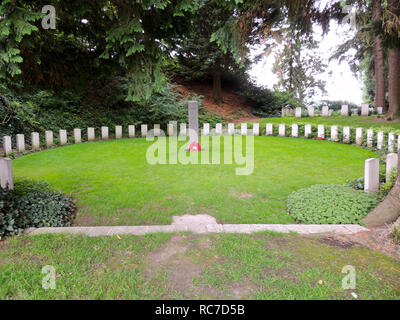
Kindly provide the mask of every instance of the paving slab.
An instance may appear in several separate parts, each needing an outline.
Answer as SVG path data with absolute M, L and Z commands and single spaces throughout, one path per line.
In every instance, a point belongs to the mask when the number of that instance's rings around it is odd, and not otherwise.
M 141 235 L 157 233 L 191 232 L 196 234 L 219 233 L 243 233 L 248 234 L 265 231 L 270 231 L 284 233 L 288 233 L 293 232 L 301 234 L 335 233 L 338 234 L 352 234 L 364 231 L 370 231 L 366 228 L 358 225 L 301 225 L 251 224 L 230 224 L 188 225 L 180 224 L 178 225 L 142 226 L 117 226 L 85 227 L 58 227 L 32 228 L 26 229 L 24 233 L 30 235 L 36 235 L 54 233 L 58 233 L 81 234 L 93 237 L 100 236 L 122 235 L 123 234 Z

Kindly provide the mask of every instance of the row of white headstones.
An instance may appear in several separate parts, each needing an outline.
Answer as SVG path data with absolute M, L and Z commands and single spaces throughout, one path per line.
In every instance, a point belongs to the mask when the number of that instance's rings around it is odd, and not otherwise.
M 249 131 L 247 123 L 242 123 L 240 129 L 236 129 L 234 123 L 229 123 L 225 131 L 221 123 L 217 124 L 215 129 L 210 130 L 210 124 L 204 123 L 201 132 L 202 135 L 240 135 L 244 136 L 249 135 L 260 136 L 260 127 L 259 123 L 253 123 L 253 129 Z M 379 159 L 372 158 L 365 161 L 365 191 L 376 193 L 379 189 Z M 388 180 L 390 174 L 393 169 L 397 168 L 397 154 L 393 152 L 400 151 L 400 137 L 399 135 L 396 149 L 396 133 L 389 133 L 387 141 L 387 149 L 389 153 L 387 157 L 386 175 Z M 13 186 L 12 164 L 10 159 L 4 157 L 0 162 L 0 178 L 2 187 L 9 186 Z M 180 129 L 178 134 L 176 122 L 171 122 L 166 129 L 169 136 L 187 136 L 187 127 L 185 123 L 180 123 Z M 147 124 L 141 125 L 141 137 L 147 137 L 148 135 L 157 136 L 163 136 L 164 134 L 160 125 L 155 124 L 153 132 L 149 133 Z M 17 134 L 16 138 L 17 152 L 25 152 L 25 138 L 23 134 Z M 31 150 L 40 150 L 40 140 L 39 133 L 35 132 L 31 136 Z M 6 156 L 12 152 L 11 136 L 5 136 L 3 139 L 3 148 Z M 45 131 L 46 147 L 51 148 L 54 144 L 54 135 L 52 131 Z M 330 126 L 330 140 L 335 141 L 339 141 L 339 133 L 338 126 Z M 377 149 L 384 149 L 385 133 L 381 131 L 377 133 Z M 373 147 L 375 131 L 370 128 L 367 132 L 367 147 Z M 351 127 L 343 127 L 343 143 L 350 143 Z M 82 129 L 73 129 L 74 143 L 82 143 Z M 67 134 L 67 130 L 59 130 L 59 137 L 60 145 L 64 145 L 68 143 Z M 356 144 L 361 146 L 363 143 L 363 128 L 356 128 Z M 87 141 L 96 141 L 95 128 L 87 128 Z M 325 139 L 325 125 L 318 125 L 317 130 L 317 137 L 321 139 Z M 287 136 L 286 124 L 278 124 L 278 135 L 282 137 Z M 299 137 L 299 124 L 292 124 L 290 137 Z M 101 140 L 109 140 L 109 127 L 101 127 Z M 304 124 L 304 137 L 307 138 L 312 135 L 312 124 Z M 123 138 L 123 126 L 115 126 L 115 138 L 119 139 Z M 266 126 L 266 135 L 270 136 L 274 135 L 274 124 L 268 123 Z M 135 126 L 131 124 L 128 128 L 128 137 L 132 138 L 136 137 Z
M 247 123 L 242 123 L 240 129 L 236 129 L 234 123 L 229 123 L 226 131 L 221 123 L 217 123 L 214 130 L 211 128 L 209 123 L 204 123 L 201 131 L 201 135 L 234 135 L 238 134 L 244 136 L 249 135 L 260 136 L 260 123 L 253 123 L 253 128 L 249 131 Z M 396 150 L 396 133 L 388 133 L 387 142 L 387 148 L 389 152 L 394 152 L 400 150 L 400 136 L 398 136 L 398 145 Z M 16 152 L 26 152 L 26 147 L 25 138 L 24 134 L 16 134 Z M 3 150 L 6 157 L 13 152 L 11 136 L 3 136 Z M 31 150 L 40 150 L 40 134 L 34 131 L 31 135 Z M 45 131 L 45 141 L 46 147 L 51 148 L 54 144 L 54 135 L 53 131 Z M 355 137 L 355 143 L 360 146 L 363 144 L 364 128 L 356 128 Z M 368 147 L 372 148 L 374 143 L 375 130 L 368 128 L 366 142 Z M 377 133 L 377 149 L 383 149 L 385 141 L 385 134 L 382 130 Z M 330 140 L 335 141 L 339 141 L 339 129 L 336 125 L 330 127 Z M 167 129 L 167 135 L 170 136 L 178 135 L 176 122 L 168 124 Z M 67 130 L 59 130 L 59 144 L 64 145 L 68 143 Z M 321 139 L 326 139 L 326 129 L 325 125 L 317 125 L 317 137 Z M 343 143 L 350 143 L 351 127 L 343 127 Z M 74 143 L 82 143 L 82 129 L 73 129 Z M 87 128 L 87 141 L 96 141 L 95 128 Z M 286 124 L 278 124 L 278 136 L 284 137 L 287 136 Z M 299 137 L 299 124 L 292 124 L 290 137 Z M 312 124 L 304 124 L 304 137 L 309 138 L 312 134 Z M 109 140 L 109 128 L 103 126 L 101 129 L 101 140 Z M 164 135 L 159 124 L 155 124 L 151 135 L 156 136 L 160 136 Z M 123 138 L 123 126 L 115 126 L 115 138 L 119 139 Z M 180 124 L 179 136 L 186 136 L 188 133 L 187 126 L 184 122 Z M 274 124 L 266 123 L 266 135 L 270 136 L 274 135 Z M 142 138 L 149 136 L 148 126 L 144 123 L 140 128 Z M 131 124 L 128 128 L 128 138 L 136 137 L 135 126 Z
M 302 118 L 302 107 L 295 107 L 294 113 L 292 108 L 286 107 L 282 107 L 282 117 L 289 115 L 293 115 L 293 112 L 296 118 Z M 321 109 L 321 116 L 326 117 L 332 116 L 333 112 L 328 106 L 323 106 Z M 361 116 L 370 116 L 369 104 L 362 104 L 361 109 Z M 341 110 L 341 116 L 348 117 L 350 114 L 348 105 L 342 105 Z M 307 113 L 309 117 L 315 117 L 315 108 L 311 106 L 306 108 L 307 109 Z M 383 107 L 377 107 L 377 112 L 380 116 L 383 114 Z M 358 115 L 358 108 L 352 108 L 352 115 Z

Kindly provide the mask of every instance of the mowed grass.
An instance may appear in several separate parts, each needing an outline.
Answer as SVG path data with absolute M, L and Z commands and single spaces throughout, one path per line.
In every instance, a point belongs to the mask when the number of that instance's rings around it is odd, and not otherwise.
M 126 139 L 71 145 L 24 156 L 14 161 L 14 171 L 17 178 L 32 178 L 46 181 L 55 188 L 78 199 L 79 210 L 76 225 L 123 225 L 170 224 L 173 216 L 187 214 L 208 214 L 214 216 L 221 223 L 293 223 L 294 221 L 286 211 L 286 200 L 289 194 L 296 190 L 316 184 L 343 184 L 346 180 L 363 177 L 364 159 L 377 156 L 370 151 L 353 146 L 325 141 L 270 137 L 255 137 L 254 173 L 247 176 L 236 176 L 236 169 L 245 165 L 224 164 L 223 141 L 221 147 L 221 164 L 209 165 L 150 165 L 146 160 L 146 151 L 152 142 L 141 139 Z M 199 156 L 209 153 L 209 150 L 201 152 Z
M 82 236 L 63 235 L 17 236 L 0 242 L 0 299 L 354 299 L 352 292 L 356 293 L 358 299 L 400 299 L 400 266 L 394 259 L 350 242 L 342 246 L 324 236 L 307 237 L 296 235 L 281 235 L 269 233 L 252 235 L 225 235 L 157 234 L 138 237 L 125 235 L 93 238 Z M 346 275 L 341 270 L 347 265 L 354 266 L 356 273 L 356 289 L 342 289 L 342 280 Z M 42 288 L 42 280 L 46 275 L 41 272 L 43 267 L 48 265 L 55 268 L 56 288 L 47 290 Z
M 385 121 L 382 117 L 374 116 L 363 117 L 359 116 L 343 117 L 339 116 L 325 117 L 317 116 L 310 118 L 311 117 L 297 118 L 293 117 L 275 118 L 265 118 L 260 121 L 261 124 L 272 123 L 277 124 L 281 123 L 290 124 L 294 123 L 303 124 L 323 124 L 331 126 L 331 125 L 348 126 L 355 128 L 362 127 L 360 128 L 387 129 L 393 129 L 393 131 L 400 131 L 400 120 L 392 121 Z M 265 126 L 262 126 L 264 130 L 265 130 Z

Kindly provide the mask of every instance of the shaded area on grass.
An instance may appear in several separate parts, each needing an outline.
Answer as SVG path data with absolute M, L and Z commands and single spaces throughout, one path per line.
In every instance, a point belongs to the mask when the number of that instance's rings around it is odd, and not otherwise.
M 269 233 L 261 233 L 254 235 L 224 235 L 158 234 L 141 237 L 123 236 L 90 238 L 81 236 L 60 235 L 26 236 L 14 237 L 0 243 L 0 299 L 17 299 L 232 299 L 352 299 L 351 292 L 355 292 L 360 299 L 400 299 L 400 266 L 394 259 L 349 241 L 336 240 L 321 236 L 310 237 Z M 41 286 L 43 275 L 40 268 L 50 264 L 57 269 L 56 290 L 44 290 Z M 356 268 L 356 290 L 342 290 L 342 269 L 347 264 Z

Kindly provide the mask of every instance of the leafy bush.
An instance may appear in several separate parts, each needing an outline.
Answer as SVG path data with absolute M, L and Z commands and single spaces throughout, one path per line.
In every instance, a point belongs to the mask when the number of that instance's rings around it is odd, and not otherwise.
M 165 128 L 171 120 L 182 122 L 188 122 L 187 99 L 199 100 L 199 123 L 206 122 L 212 125 L 223 121 L 222 117 L 207 111 L 202 104 L 202 97 L 192 96 L 186 98 L 179 94 L 172 85 L 168 85 L 163 91 L 152 94 L 148 101 L 126 102 L 115 86 L 106 85 L 100 90 L 91 90 L 86 87 L 87 92 L 80 90 L 74 91 L 65 89 L 58 92 L 51 90 L 41 90 L 33 89 L 29 92 L 16 92 L 3 85 L 0 85 L 0 128 L 0 144 L 3 135 L 11 135 L 14 140 L 14 134 L 21 133 L 25 134 L 26 143 L 30 143 L 30 133 L 35 131 L 42 132 L 49 130 L 56 132 L 60 129 L 71 131 L 75 128 L 85 128 L 90 127 L 99 128 L 104 125 L 112 128 L 116 125 L 136 125 L 144 123 L 150 126 L 156 123 Z
M 351 187 L 336 185 L 316 185 L 294 192 L 288 197 L 287 204 L 289 212 L 298 222 L 312 224 L 362 224 L 361 219 L 365 217 L 377 204 L 378 200 L 376 196 L 352 189 Z
M 320 109 L 324 106 L 328 106 L 330 110 L 331 109 L 335 111 L 340 111 L 343 104 L 344 105 L 348 105 L 349 110 L 351 110 L 353 108 L 358 108 L 360 107 L 356 104 L 348 101 L 338 100 L 320 100 L 322 101 L 318 101 L 311 103 L 311 106 L 313 106 Z
M 364 186 L 365 180 L 364 182 L 364 177 L 361 177 L 356 179 L 347 181 L 346 184 L 350 187 L 357 190 L 364 190 Z
M 16 234 L 29 227 L 56 227 L 71 226 L 76 209 L 74 201 L 61 193 L 57 191 L 52 190 L 46 183 L 32 180 L 16 181 L 14 190 L 4 189 L 0 188 L 0 239 L 6 235 Z
M 399 223 L 395 223 L 392 228 L 392 236 L 393 238 L 396 243 L 400 243 L 400 225 Z
M 389 179 L 388 181 L 381 184 L 378 196 L 381 200 L 387 196 L 395 184 L 397 177 L 397 170 L 393 170 L 390 174 Z

